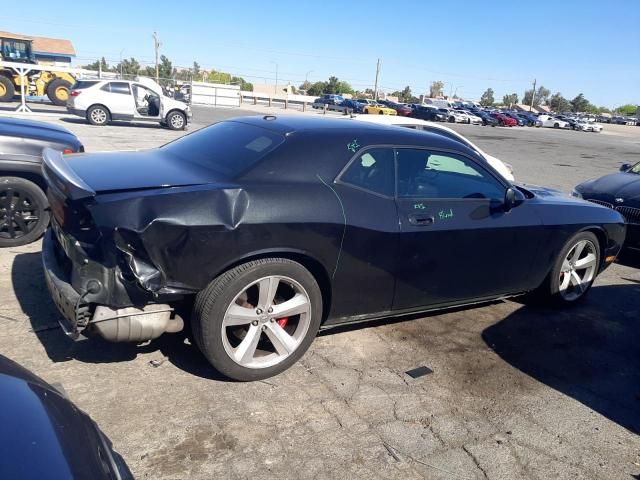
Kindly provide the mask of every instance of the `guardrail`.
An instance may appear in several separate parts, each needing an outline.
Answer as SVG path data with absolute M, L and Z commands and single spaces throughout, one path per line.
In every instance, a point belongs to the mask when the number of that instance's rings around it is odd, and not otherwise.
M 290 108 L 301 109 L 305 112 L 311 105 L 311 108 L 322 109 L 324 113 L 331 111 L 341 112 L 346 115 L 352 113 L 349 108 L 337 105 L 323 104 L 322 107 L 313 106 L 315 102 L 316 98 L 302 95 L 272 95 L 255 92 L 240 92 L 240 106 L 244 103 L 255 105 L 282 106 L 286 109 Z

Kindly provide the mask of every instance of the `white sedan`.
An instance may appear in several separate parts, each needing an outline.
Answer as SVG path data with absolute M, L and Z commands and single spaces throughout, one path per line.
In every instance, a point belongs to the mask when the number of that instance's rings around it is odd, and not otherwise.
M 588 132 L 593 132 L 600 133 L 603 129 L 603 127 L 597 123 L 585 121 L 577 121 L 574 128 L 581 131 Z
M 558 118 L 547 115 L 539 115 L 536 123 L 536 127 L 562 128 L 570 128 L 570 124 L 567 122 Z
M 449 137 L 459 141 L 470 147 L 486 160 L 489 165 L 507 180 L 511 182 L 515 181 L 513 171 L 513 167 L 509 164 L 497 158 L 486 153 L 470 141 L 452 129 L 441 124 L 413 118 L 409 117 L 381 115 L 355 115 L 349 118 L 349 119 L 398 127 L 402 127 L 435 132 Z

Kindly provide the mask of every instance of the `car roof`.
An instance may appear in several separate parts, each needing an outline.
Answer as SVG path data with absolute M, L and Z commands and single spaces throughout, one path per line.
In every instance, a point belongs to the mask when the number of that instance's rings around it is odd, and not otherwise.
M 267 115 L 265 116 L 258 116 L 238 117 L 227 121 L 244 123 L 267 129 L 286 136 L 299 132 L 311 132 L 322 135 L 323 133 L 330 137 L 340 134 L 359 136 L 366 136 L 381 145 L 386 144 L 429 147 L 437 149 L 452 150 L 458 150 L 473 156 L 478 156 L 477 152 L 460 142 L 437 132 L 417 130 L 406 128 L 394 128 L 393 126 L 362 121 L 346 121 L 345 117 L 337 118 L 327 118 L 323 116 L 293 115 L 285 115 L 279 116 Z

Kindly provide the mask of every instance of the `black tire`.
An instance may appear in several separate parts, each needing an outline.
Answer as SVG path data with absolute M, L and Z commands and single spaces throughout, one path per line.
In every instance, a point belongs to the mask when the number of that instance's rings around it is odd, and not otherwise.
M 552 127 L 558 129 L 559 128 L 559 124 L 558 123 L 554 123 L 554 127 Z
M 61 106 L 65 106 L 67 102 L 69 94 L 72 85 L 69 81 L 62 79 L 58 78 L 53 80 L 47 85 L 46 89 L 46 93 L 49 99 L 54 105 Z M 62 90 L 66 90 L 66 96 L 61 96 L 60 91 Z
M 183 130 L 186 128 L 187 124 L 186 116 L 182 112 L 176 111 L 172 111 L 167 115 L 166 120 L 167 127 L 172 130 Z
M 0 92 L 3 92 L 0 96 L 0 102 L 7 102 L 12 101 L 15 94 L 15 87 L 11 79 L 3 75 L 0 75 Z
M 87 120 L 90 124 L 98 126 L 103 126 L 108 124 L 111 118 L 110 112 L 105 106 L 101 105 L 93 105 L 87 110 L 86 117 Z
M 382 115 L 385 113 L 381 110 L 380 112 L 379 110 L 379 114 Z
M 267 258 L 253 261 L 240 265 L 220 275 L 196 296 L 191 323 L 195 342 L 210 363 L 221 373 L 232 379 L 240 381 L 251 381 L 263 379 L 279 374 L 288 368 L 303 356 L 317 334 L 322 318 L 322 293 L 313 275 L 302 265 L 291 260 L 280 258 Z M 297 349 L 278 364 L 263 368 L 249 368 L 242 366 L 229 357 L 224 348 L 222 328 L 223 319 L 228 307 L 245 286 L 259 279 L 271 275 L 279 275 L 288 277 L 299 283 L 307 292 L 311 305 L 311 318 L 308 330 Z
M 600 245 L 596 236 L 590 232 L 580 232 L 567 241 L 565 245 L 555 259 L 554 264 L 549 274 L 543 283 L 534 291 L 524 298 L 532 303 L 560 306 L 567 306 L 576 304 L 583 300 L 590 289 L 597 275 L 599 269 L 601 256 Z M 564 260 L 575 245 L 581 240 L 586 240 L 592 243 L 594 247 L 596 259 L 596 271 L 593 278 L 579 297 L 574 300 L 569 301 L 560 294 L 560 275 Z
M 50 217 L 47 198 L 39 186 L 28 180 L 17 177 L 0 177 L 0 247 L 13 247 L 27 244 L 33 242 L 41 236 L 48 226 Z M 27 216 L 32 218 L 26 220 Z

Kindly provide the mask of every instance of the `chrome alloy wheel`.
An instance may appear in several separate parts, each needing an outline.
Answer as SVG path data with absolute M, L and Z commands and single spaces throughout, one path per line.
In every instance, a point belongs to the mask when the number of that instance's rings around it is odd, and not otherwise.
M 248 285 L 236 296 L 227 309 L 222 322 L 222 339 L 225 351 L 230 358 L 242 367 L 259 369 L 269 367 L 280 363 L 296 350 L 307 334 L 311 320 L 311 304 L 309 296 L 301 284 L 290 278 L 283 276 L 269 276 L 257 280 Z
M 170 120 L 171 126 L 175 129 L 182 129 L 184 125 L 184 119 L 182 115 L 173 115 Z
M 107 114 L 103 109 L 99 108 L 96 108 L 92 110 L 90 114 L 93 121 L 98 124 L 102 124 L 106 122 L 107 118 Z
M 597 251 L 595 246 L 590 240 L 579 240 L 570 250 L 563 262 L 559 277 L 559 292 L 565 301 L 573 301 L 578 299 L 584 294 L 595 277 L 597 266 Z

